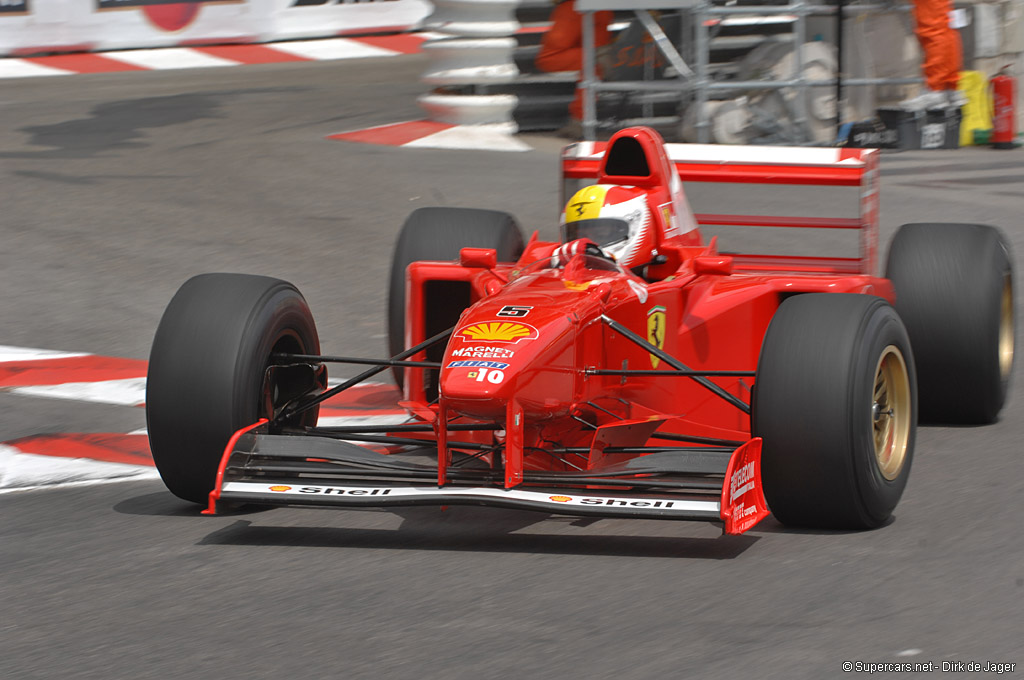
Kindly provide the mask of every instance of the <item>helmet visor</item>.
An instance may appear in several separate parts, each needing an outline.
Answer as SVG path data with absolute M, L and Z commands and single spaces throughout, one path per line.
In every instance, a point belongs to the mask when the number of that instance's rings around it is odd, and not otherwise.
M 563 225 L 563 241 L 567 243 L 580 238 L 588 238 L 602 248 L 611 245 L 628 240 L 629 235 L 629 223 L 625 220 L 617 218 L 594 218 L 569 222 Z

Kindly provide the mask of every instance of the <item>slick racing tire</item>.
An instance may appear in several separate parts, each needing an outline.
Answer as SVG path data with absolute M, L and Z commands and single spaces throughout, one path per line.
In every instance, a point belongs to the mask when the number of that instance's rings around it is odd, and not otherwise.
M 997 229 L 987 225 L 945 223 L 901 225 L 889 250 L 886 275 L 894 285 L 896 297 L 895 307 L 906 325 L 914 353 L 920 389 L 920 417 L 923 422 L 957 424 L 981 424 L 995 421 L 1006 400 L 1013 365 L 1015 323 L 1012 261 L 1007 241 Z
M 854 294 L 806 294 L 789 298 L 781 304 L 767 330 L 758 364 L 752 413 L 752 434 L 762 438 L 762 481 L 768 506 L 778 520 L 787 525 L 833 529 L 869 529 L 885 524 L 902 495 L 911 468 L 916 430 L 916 385 L 910 341 L 898 314 L 883 298 Z
M 394 356 L 405 350 L 406 268 L 414 261 L 453 261 L 458 259 L 461 248 L 468 247 L 496 249 L 498 262 L 515 262 L 524 250 L 522 233 L 514 217 L 504 212 L 480 209 L 444 207 L 424 207 L 411 213 L 402 228 L 394 250 L 390 275 L 388 310 L 389 353 Z M 426 337 L 430 337 L 455 325 L 463 310 L 470 304 L 468 286 L 460 282 L 437 282 L 427 291 L 426 310 Z M 428 360 L 439 360 L 444 349 L 442 345 L 428 352 Z M 399 386 L 403 385 L 403 369 L 394 369 L 394 375 Z
M 225 446 L 235 431 L 270 415 L 267 411 L 304 391 L 305 384 L 263 384 L 274 352 L 319 354 L 319 341 L 313 318 L 303 297 L 291 284 L 272 278 L 239 274 L 204 274 L 184 282 L 167 307 L 157 329 L 150 356 L 147 380 L 146 413 L 150 444 L 155 464 L 167 488 L 181 499 L 204 504 L 215 483 L 216 474 Z M 315 408 L 299 415 L 290 425 L 315 425 L 319 410 Z M 281 383 L 288 382 L 286 371 Z

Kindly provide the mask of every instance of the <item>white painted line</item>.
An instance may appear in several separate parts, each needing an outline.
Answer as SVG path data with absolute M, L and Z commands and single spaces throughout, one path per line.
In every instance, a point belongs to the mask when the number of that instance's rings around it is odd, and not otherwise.
M 187 48 L 160 48 L 158 49 L 142 49 L 103 53 L 104 57 L 148 69 L 159 70 L 230 66 L 238 66 L 240 62 L 215 56 Z
M 46 76 L 70 75 L 76 73 L 75 71 L 46 66 L 32 62 L 13 58 L 0 58 L 0 78 L 12 78 Z
M 158 479 L 159 475 L 154 467 L 80 459 L 64 458 L 24 453 L 10 446 L 0 444 L 0 493 L 71 485 L 94 484 L 118 481 L 130 481 Z
M 443 130 L 402 145 L 403 147 L 481 150 L 516 152 L 531 151 L 532 147 L 507 133 L 490 129 L 486 126 L 460 125 L 447 130 Z
M 145 403 L 146 378 L 130 378 L 126 379 L 94 382 L 72 382 L 55 385 L 21 386 L 11 389 L 10 393 L 46 398 L 61 399 L 127 406 L 137 406 Z
M 48 360 L 87 356 L 91 356 L 86 353 L 64 352 L 60 351 L 0 345 L 0 363 L 40 360 Z M 0 60 L 0 67 L 2 67 L 2 60 Z
M 275 43 L 271 46 L 274 50 L 313 60 L 325 60 L 393 56 L 401 53 L 394 51 L 374 46 L 347 39 L 337 38 L 338 39 L 304 40 Z

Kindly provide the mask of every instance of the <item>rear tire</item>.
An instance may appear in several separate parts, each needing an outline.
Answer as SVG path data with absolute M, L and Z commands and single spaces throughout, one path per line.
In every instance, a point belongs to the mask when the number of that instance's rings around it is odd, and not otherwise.
M 218 465 L 232 433 L 268 415 L 263 380 L 273 352 L 319 354 L 320 348 L 314 321 L 305 300 L 291 284 L 272 278 L 239 274 L 204 274 L 188 280 L 171 300 L 158 326 L 149 361 L 146 401 L 147 426 L 153 458 L 166 487 L 179 498 L 203 504 L 214 486 Z M 318 408 L 300 414 L 292 425 L 315 425 Z
M 886 275 L 894 285 L 896 296 L 895 308 L 905 323 L 914 351 L 921 395 L 920 416 L 923 422 L 961 424 L 994 422 L 1005 402 L 1013 367 L 1015 322 L 1012 263 L 1007 242 L 997 229 L 985 225 L 938 223 L 934 224 L 917 223 L 901 225 L 889 250 Z
M 896 311 L 882 298 L 852 294 L 806 294 L 789 298 L 780 306 L 767 330 L 758 364 L 752 418 L 752 434 L 763 438 L 762 477 L 766 500 L 775 518 L 787 525 L 836 529 L 869 529 L 886 523 L 903 492 L 912 462 L 916 425 L 916 385 L 909 339 Z
M 388 316 L 389 349 L 392 357 L 405 350 L 406 268 L 414 261 L 453 261 L 458 259 L 460 250 L 465 247 L 496 249 L 498 262 L 515 262 L 523 252 L 524 244 L 522 234 L 516 220 L 508 213 L 490 210 L 447 207 L 426 207 L 415 210 L 407 219 L 401 230 L 393 255 L 390 277 Z M 455 325 L 462 311 L 469 305 L 468 285 L 455 283 L 447 286 L 440 286 L 436 294 L 428 297 L 426 308 L 426 338 Z M 428 352 L 428 360 L 438 361 L 443 351 L 443 346 Z M 403 369 L 394 369 L 394 375 L 399 386 L 403 386 Z

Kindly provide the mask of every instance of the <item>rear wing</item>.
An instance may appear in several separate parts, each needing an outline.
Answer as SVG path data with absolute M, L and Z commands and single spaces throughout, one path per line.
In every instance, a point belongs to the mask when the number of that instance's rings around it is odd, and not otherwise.
M 818 217 L 796 217 L 724 214 L 695 214 L 698 225 L 732 225 L 741 226 L 859 230 L 859 258 L 734 254 L 734 269 L 738 271 L 792 272 L 878 275 L 879 195 L 878 151 L 874 149 L 666 144 L 665 149 L 681 180 L 687 182 L 737 183 L 857 187 L 859 191 L 859 216 L 855 218 Z M 574 193 L 573 188 L 596 180 L 607 142 L 581 142 L 567 147 L 562 152 L 562 204 Z

